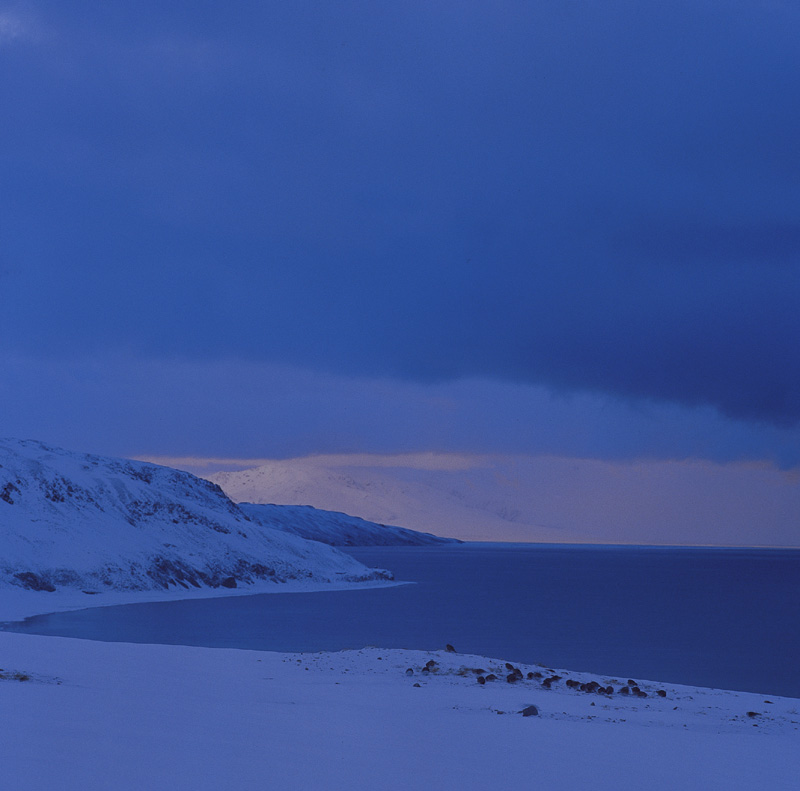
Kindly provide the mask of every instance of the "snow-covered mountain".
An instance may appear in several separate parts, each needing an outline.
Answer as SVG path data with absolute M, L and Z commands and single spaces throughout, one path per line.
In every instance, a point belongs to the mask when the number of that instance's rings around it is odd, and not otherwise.
M 420 546 L 453 543 L 459 543 L 457 539 L 446 538 L 401 527 L 373 523 L 344 513 L 323 510 L 308 506 L 240 503 L 239 508 L 254 522 L 264 527 L 278 530 L 334 546 Z
M 388 578 L 388 572 L 371 570 L 336 549 L 254 523 L 215 484 L 187 473 L 143 462 L 106 458 L 52 448 L 35 441 L 1 440 L 0 445 L 0 587 L 14 586 L 34 590 L 66 588 L 90 591 L 234 587 L 259 580 L 305 580 L 323 582 L 360 581 Z

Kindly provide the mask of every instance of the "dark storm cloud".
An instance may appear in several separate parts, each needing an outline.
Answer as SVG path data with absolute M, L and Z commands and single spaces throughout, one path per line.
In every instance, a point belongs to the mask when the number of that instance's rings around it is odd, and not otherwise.
M 0 130 L 0 269 L 6 302 L 0 323 L 5 348 L 41 355 L 126 349 L 154 357 L 245 358 L 428 381 L 474 376 L 716 407 L 728 415 L 783 424 L 800 419 L 800 72 L 796 45 L 800 13 L 792 3 L 679 3 L 614 3 L 300 3 L 289 6 L 259 3 L 30 3 L 6 6 L 0 30 L 1 101 L 6 121 Z

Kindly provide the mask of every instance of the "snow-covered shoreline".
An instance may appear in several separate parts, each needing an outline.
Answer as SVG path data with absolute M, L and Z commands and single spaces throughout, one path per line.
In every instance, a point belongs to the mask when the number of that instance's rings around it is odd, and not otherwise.
M 357 582 L 322 582 L 315 580 L 292 580 L 280 583 L 258 580 L 244 587 L 231 589 L 217 588 L 142 590 L 111 590 L 91 595 L 72 589 L 62 589 L 51 592 L 7 588 L 0 591 L 0 623 L 19 621 L 37 615 L 107 606 L 198 599 L 245 596 L 259 594 L 283 594 L 349 590 L 362 590 L 408 584 L 412 583 L 401 581 L 376 579 Z
M 362 789 L 527 789 L 535 785 L 553 791 L 585 789 L 794 789 L 800 769 L 800 700 L 637 680 L 647 698 L 618 694 L 627 680 L 518 664 L 523 679 L 509 684 L 504 661 L 455 653 L 373 648 L 342 652 L 290 654 L 244 650 L 110 643 L 0 632 L 0 699 L 5 715 L 0 723 L 0 777 L 7 787 L 130 791 L 233 788 Z M 13 598 L 7 589 L 0 594 L 0 617 L 70 608 L 69 595 L 26 592 Z M 581 692 L 574 685 L 591 681 L 616 686 L 614 695 Z M 119 603 L 157 599 L 159 591 L 110 594 Z M 560 676 L 548 689 L 527 673 Z M 183 591 L 182 598 L 224 594 L 217 591 Z M 497 680 L 479 684 L 478 670 L 497 675 Z M 536 705 L 538 716 L 522 717 L 521 710 Z M 224 593 L 239 596 L 255 590 Z M 422 669 L 433 660 L 431 673 Z

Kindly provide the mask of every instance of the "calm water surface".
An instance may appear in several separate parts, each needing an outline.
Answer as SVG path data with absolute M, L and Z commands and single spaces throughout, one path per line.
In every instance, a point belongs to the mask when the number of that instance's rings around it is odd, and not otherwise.
M 429 548 L 361 548 L 347 551 L 368 565 L 391 569 L 398 580 L 411 580 L 417 584 L 374 590 L 236 597 L 98 608 L 31 618 L 14 630 L 111 641 L 180 644 L 285 651 L 337 650 L 367 646 L 438 649 L 451 642 L 461 652 L 611 675 L 800 697 L 800 550 L 592 547 L 543 545 L 470 544 Z

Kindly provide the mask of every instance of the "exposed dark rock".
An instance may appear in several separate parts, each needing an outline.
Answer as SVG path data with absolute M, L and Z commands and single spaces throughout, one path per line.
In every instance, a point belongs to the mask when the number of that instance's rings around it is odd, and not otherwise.
M 14 574 L 14 578 L 19 581 L 21 587 L 29 590 L 36 591 L 54 592 L 56 589 L 49 581 L 32 572 L 21 572 Z
M 446 644 L 445 651 L 451 653 L 455 653 L 456 649 L 450 644 Z
M 237 582 L 234 577 L 230 576 L 225 578 L 220 581 L 220 586 L 227 588 L 232 589 L 237 587 Z
M 20 491 L 14 483 L 9 481 L 0 490 L 0 500 L 2 500 L 9 504 L 14 505 L 14 500 L 12 496 L 13 493 L 19 493 Z
M 523 709 L 520 713 L 521 713 L 523 717 L 538 716 L 539 712 L 538 708 L 534 705 L 529 705 Z

